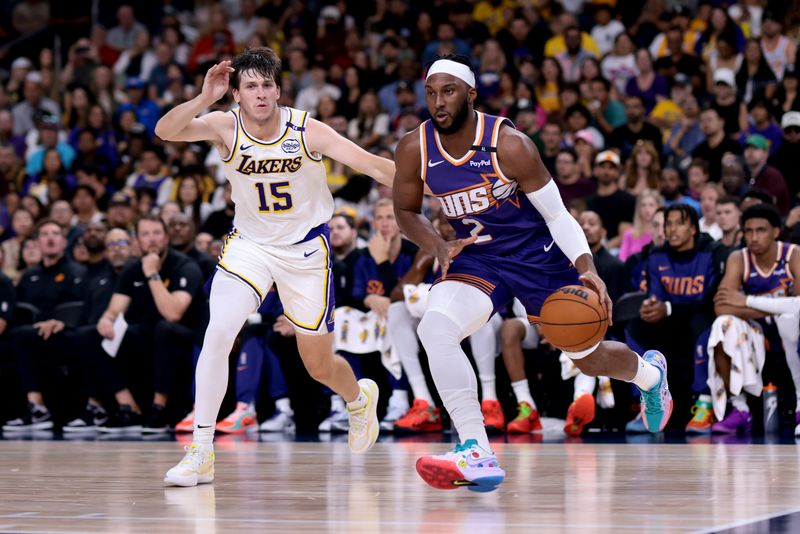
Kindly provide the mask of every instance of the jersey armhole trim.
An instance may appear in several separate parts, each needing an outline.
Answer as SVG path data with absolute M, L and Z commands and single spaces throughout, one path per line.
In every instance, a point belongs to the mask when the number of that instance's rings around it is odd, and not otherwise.
M 235 156 L 238 144 L 239 132 L 239 121 L 236 112 L 233 110 L 231 110 L 234 120 L 234 131 L 233 146 L 229 147 L 230 151 L 228 158 L 222 158 L 222 163 L 228 163 L 232 162 Z
M 307 145 L 305 137 L 306 129 L 309 118 L 308 112 L 302 111 L 303 115 L 301 121 L 300 140 L 305 155 L 309 159 L 315 162 L 322 162 L 322 158 L 315 158 L 312 154 Z
M 792 255 L 795 251 L 796 245 L 792 243 L 786 243 L 787 251 L 785 257 L 785 269 L 788 277 L 793 280 L 795 277 L 791 270 L 790 265 L 790 259 Z
M 427 144 L 426 127 L 427 121 L 420 125 L 419 141 L 420 145 L 420 156 L 421 160 L 420 175 L 421 180 L 426 184 L 427 172 Z
M 498 118 L 495 123 L 494 126 L 491 139 L 491 147 L 496 149 L 498 145 L 500 129 L 504 123 L 508 123 L 510 127 L 514 127 L 513 123 L 509 120 L 504 118 Z M 503 173 L 499 164 L 498 151 L 496 150 L 490 152 L 491 162 L 496 173 L 504 182 L 511 182 L 514 181 L 510 179 Z
M 743 272 L 741 281 L 743 285 L 746 283 L 749 277 L 750 271 L 749 258 L 749 254 L 747 248 L 743 248 L 741 251 L 743 263 Z

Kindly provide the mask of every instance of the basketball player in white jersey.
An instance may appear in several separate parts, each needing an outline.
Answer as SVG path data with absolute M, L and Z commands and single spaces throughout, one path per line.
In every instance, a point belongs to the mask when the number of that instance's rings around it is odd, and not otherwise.
M 165 141 L 186 142 L 209 141 L 222 157 L 235 205 L 234 226 L 223 247 L 210 293 L 210 318 L 196 372 L 195 427 L 193 441 L 182 461 L 166 473 L 165 482 L 186 487 L 214 481 L 213 437 L 216 418 L 227 387 L 228 357 L 235 339 L 246 318 L 256 311 L 274 282 L 277 286 L 286 315 L 295 328 L 299 353 L 310 375 L 347 400 L 350 414 L 349 446 L 353 452 L 364 452 L 375 443 L 379 429 L 376 411 L 378 395 L 377 384 L 365 378 L 358 382 L 346 361 L 333 354 L 333 294 L 330 249 L 327 226 L 334 207 L 321 158 L 323 154 L 391 186 L 395 167 L 392 161 L 372 155 L 338 134 L 325 124 L 310 118 L 306 112 L 278 105 L 281 61 L 270 48 L 255 48 L 244 52 L 231 61 L 223 61 L 208 70 L 200 95 L 168 112 L 156 125 L 156 134 Z M 229 112 L 215 112 L 197 116 L 225 95 L 230 85 L 237 108 Z

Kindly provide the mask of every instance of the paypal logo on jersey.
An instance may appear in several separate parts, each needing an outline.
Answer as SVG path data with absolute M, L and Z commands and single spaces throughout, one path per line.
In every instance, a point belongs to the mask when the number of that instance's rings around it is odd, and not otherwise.
M 470 160 L 469 163 L 471 167 L 475 167 L 479 168 L 485 166 L 491 166 L 491 162 L 488 160 L 480 160 L 478 161 Z

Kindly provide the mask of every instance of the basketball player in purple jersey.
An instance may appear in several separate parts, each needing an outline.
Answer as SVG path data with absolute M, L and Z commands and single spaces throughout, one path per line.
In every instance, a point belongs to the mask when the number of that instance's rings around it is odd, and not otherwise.
M 478 399 L 476 377 L 459 342 L 483 325 L 497 308 L 515 295 L 525 306 L 531 322 L 536 322 L 543 301 L 559 287 L 580 282 L 597 292 L 611 317 L 611 303 L 604 282 L 598 277 L 583 230 L 565 208 L 556 185 L 542 163 L 536 147 L 527 136 L 517 131 L 509 120 L 474 111 L 475 77 L 465 56 L 444 56 L 432 62 L 426 77 L 426 101 L 431 118 L 401 140 L 397 148 L 393 195 L 398 223 L 407 236 L 439 260 L 443 275 L 433 285 L 417 332 L 427 352 L 434 381 L 458 433 L 461 443 L 445 455 L 420 457 L 416 471 L 430 485 L 441 490 L 464 486 L 478 492 L 493 491 L 505 476 L 487 439 Z M 642 414 L 648 428 L 655 433 L 663 429 L 671 413 L 672 401 L 667 385 L 666 360 L 658 351 L 647 351 L 642 358 L 622 343 L 604 341 L 586 350 L 568 354 L 583 373 L 590 376 L 603 375 L 635 383 L 642 392 Z M 436 195 L 458 239 L 446 243 L 420 211 L 425 185 Z

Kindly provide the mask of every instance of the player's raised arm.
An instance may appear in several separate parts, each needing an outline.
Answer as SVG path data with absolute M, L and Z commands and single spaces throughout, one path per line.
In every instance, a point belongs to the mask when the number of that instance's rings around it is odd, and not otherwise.
M 196 116 L 224 96 L 228 90 L 230 73 L 234 70 L 230 65 L 230 61 L 226 60 L 210 68 L 206 74 L 201 93 L 193 99 L 177 106 L 164 115 L 157 123 L 155 129 L 156 135 L 163 140 L 181 142 L 209 141 L 217 145 L 223 145 L 224 141 L 220 132 L 220 121 L 224 119 L 225 114 L 221 112 L 214 112 L 199 118 Z
M 306 140 L 310 151 L 320 153 L 344 164 L 360 173 L 370 176 L 380 183 L 389 187 L 393 187 L 393 179 L 395 172 L 395 164 L 391 160 L 371 154 L 356 144 L 335 132 L 331 127 L 315 119 L 308 119 Z
M 579 271 L 582 282 L 596 291 L 605 305 L 609 319 L 612 315 L 612 303 L 604 283 L 597 273 L 592 254 L 584 233 L 576 220 L 566 209 L 557 186 L 542 162 L 536 146 L 527 136 L 508 126 L 501 129 L 498 144 L 498 160 L 504 174 L 518 182 L 520 188 L 544 219 L 555 243 Z

